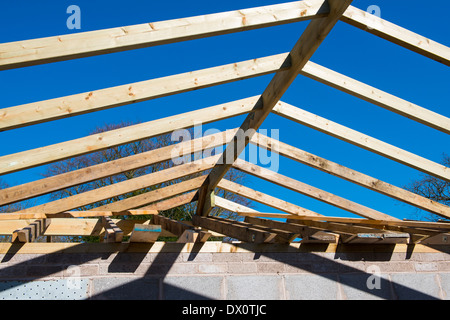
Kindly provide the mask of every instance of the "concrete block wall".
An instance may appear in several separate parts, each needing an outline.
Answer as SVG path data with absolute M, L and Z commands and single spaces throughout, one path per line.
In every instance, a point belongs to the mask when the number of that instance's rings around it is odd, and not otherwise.
M 281 253 L 278 247 L 276 252 L 268 252 L 266 247 L 262 252 L 247 250 L 224 252 L 220 250 L 209 250 L 170 252 L 165 251 L 153 252 L 97 252 L 7 253 L 0 254 L 0 299 L 121 299 L 184 300 L 209 299 L 232 300 L 248 299 L 252 300 L 319 299 L 421 299 L 450 299 L 450 253 L 446 250 L 416 250 L 409 252 L 407 247 L 403 250 L 357 252 L 350 250 L 342 252 L 290 250 Z

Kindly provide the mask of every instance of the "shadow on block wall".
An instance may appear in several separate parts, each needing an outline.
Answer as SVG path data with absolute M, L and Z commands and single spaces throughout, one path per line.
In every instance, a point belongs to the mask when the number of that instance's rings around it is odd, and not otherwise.
M 24 284 L 47 280 L 51 277 L 67 280 L 65 272 L 69 266 L 87 264 L 102 261 L 107 271 L 100 276 L 92 275 L 80 277 L 93 279 L 95 290 L 86 294 L 85 299 L 104 299 L 111 300 L 120 299 L 179 300 L 234 299 L 237 297 L 220 290 L 213 291 L 223 293 L 211 294 L 209 289 L 222 286 L 224 281 L 238 276 L 226 271 L 219 271 L 215 274 L 203 278 L 200 283 L 188 283 L 197 275 L 191 273 L 184 276 L 167 276 L 172 268 L 183 261 L 185 268 L 190 268 L 190 264 L 202 264 L 198 260 L 203 244 L 196 244 L 188 254 L 184 253 L 184 261 L 180 258 L 184 244 L 164 244 L 159 253 L 150 253 L 153 244 L 140 244 L 138 251 L 136 246 L 124 243 L 117 246 L 118 252 L 96 252 L 92 244 L 78 244 L 74 250 L 70 248 L 49 254 L 27 256 L 17 253 L 24 246 L 20 244 L 12 244 L 0 263 L 1 270 L 0 281 L 9 285 L 0 287 L 0 296 L 3 291 Z M 353 262 L 361 261 L 368 262 L 389 262 L 394 252 L 395 246 L 384 246 L 376 251 L 362 252 L 347 250 L 337 250 L 332 260 L 320 254 L 326 251 L 327 245 L 316 245 L 302 246 L 295 252 L 253 252 L 253 262 L 260 264 L 266 261 L 278 262 L 290 268 L 290 273 L 272 274 L 276 277 L 284 277 L 286 289 L 297 290 L 296 286 L 306 286 L 305 282 L 300 282 L 294 269 L 305 278 L 312 277 L 319 288 L 321 283 L 334 283 L 356 292 L 370 294 L 373 298 L 390 299 L 436 300 L 440 299 L 434 295 L 419 291 L 406 285 L 400 274 L 395 277 L 379 276 L 380 290 L 369 290 L 366 281 L 374 274 L 352 266 Z M 246 275 L 249 285 L 241 290 L 252 290 L 252 286 L 256 287 L 263 278 L 250 273 Z M 244 249 L 252 248 L 251 244 L 235 244 Z M 412 245 L 405 254 L 407 261 L 413 249 Z M 103 248 L 100 243 L 96 250 Z M 225 253 L 229 255 L 240 253 Z M 310 299 L 314 299 L 313 293 Z

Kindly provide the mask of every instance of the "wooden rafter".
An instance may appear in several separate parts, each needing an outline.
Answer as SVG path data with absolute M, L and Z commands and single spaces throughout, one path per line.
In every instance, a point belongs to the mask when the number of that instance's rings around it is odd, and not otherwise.
M 255 106 L 259 108 L 254 114 L 247 116 L 240 128 L 243 132 L 256 131 L 270 113 L 275 105 L 281 98 L 284 93 L 295 79 L 299 72 L 308 61 L 337 22 L 352 0 L 329 0 L 330 12 L 326 17 L 316 19 L 310 22 L 305 30 L 289 54 L 290 63 L 285 63 L 291 65 L 288 70 L 277 72 L 262 94 L 258 102 Z M 207 216 L 212 208 L 211 204 L 207 201 L 217 185 L 231 167 L 234 162 L 244 149 L 248 143 L 248 139 L 242 140 L 244 138 L 237 134 L 232 142 L 227 147 L 220 162 L 210 173 L 199 193 L 199 199 L 198 203 L 197 214 Z
M 233 166 L 235 168 L 252 175 L 302 194 L 332 205 L 358 215 L 371 219 L 394 220 L 398 220 L 398 219 L 383 213 L 351 201 L 314 187 L 280 174 L 273 171 L 253 164 L 241 159 L 237 159 Z
M 306 111 L 283 102 L 279 102 L 273 110 L 273 113 L 281 116 L 329 135 L 350 143 L 405 165 L 447 181 L 450 181 L 450 169 L 442 165 L 374 138 L 331 121 Z
M 259 133 L 256 133 L 251 142 L 259 146 L 277 153 L 291 159 L 354 183 L 385 195 L 447 218 L 450 218 L 450 207 L 395 186 L 328 160 L 317 156 L 277 140 L 275 140 Z
M 350 6 L 345 12 L 341 18 L 342 21 L 392 42 L 397 44 L 410 50 L 425 56 L 449 66 L 450 66 L 450 48 L 394 24 L 381 18 L 374 16 L 367 12 L 354 7 Z
M 285 222 L 281 222 L 277 221 L 247 216 L 244 220 L 257 226 L 261 225 L 269 227 L 287 230 L 293 232 L 299 232 L 306 226 L 326 231 L 331 231 L 340 235 L 341 237 L 341 241 L 345 243 L 353 243 L 365 241 L 373 242 L 373 241 L 385 243 L 392 242 L 404 242 L 412 238 L 416 243 L 415 239 L 419 240 L 440 234 L 440 232 L 409 228 L 392 228 L 384 226 L 364 226 L 332 222 L 307 220 L 289 219 Z
M 170 20 L 102 30 L 15 42 L 0 44 L 0 70 L 2 70 L 98 55 L 171 43 L 266 27 L 307 20 L 324 16 L 328 13 L 328 7 L 324 0 L 307 0 L 273 5 L 179 19 Z
M 184 193 L 189 191 L 196 190 L 200 187 L 205 180 L 206 176 L 201 176 L 160 188 L 138 195 L 98 207 L 96 210 L 117 211 L 123 211 L 143 207 L 143 206 L 148 207 L 148 205 L 154 202 L 166 199 L 170 197 Z
M 214 204 L 218 207 L 231 212 L 246 212 L 257 213 L 258 211 L 232 201 L 218 196 L 214 196 L 215 200 Z
M 300 72 L 300 74 L 352 95 L 383 108 L 396 113 L 445 133 L 450 134 L 450 120 L 449 118 L 422 107 L 361 82 L 329 69 L 309 61 Z
M 151 204 L 144 207 L 138 208 L 141 210 L 154 210 L 163 211 L 178 207 L 187 204 L 191 203 L 197 200 L 197 191 L 193 191 L 180 195 L 176 196 L 166 200 L 156 202 Z
M 204 124 L 244 114 L 251 112 L 259 98 L 259 96 L 244 99 L 218 105 L 152 121 L 92 135 L 77 139 L 0 157 L 0 175 L 26 169 L 93 152 L 103 150 L 108 148 L 165 134 L 178 130 L 192 127 L 199 123 Z
M 88 32 L 6 43 L 0 45 L 0 70 L 4 70 L 21 67 L 111 53 L 201 38 L 301 21 L 323 17 L 330 12 L 326 2 L 321 0 L 311 0 L 278 4 L 193 17 L 178 19 L 100 30 Z M 450 66 L 450 53 L 447 47 L 352 6 L 348 6 L 340 19 L 345 22 L 407 48 L 418 53 Z M 82 41 L 83 45 L 76 45 Z
M 131 192 L 169 181 L 187 176 L 196 174 L 212 168 L 221 155 L 217 155 L 180 165 L 171 167 L 167 169 L 158 171 L 145 175 L 113 184 L 100 188 L 88 191 L 62 199 L 57 200 L 33 207 L 21 210 L 22 213 L 33 212 L 45 212 L 48 214 L 54 214 L 59 213 L 77 208 Z M 112 210 L 103 210 L 107 212 Z
M 183 142 L 123 158 L 68 172 L 5 189 L 0 190 L 0 206 L 24 200 L 43 195 L 107 177 L 170 160 L 176 155 L 180 157 L 191 154 L 210 148 L 214 148 L 222 145 L 228 141 L 234 134 L 235 130 L 230 130 Z
M 94 91 L 43 101 L 2 109 L 2 116 L 0 124 L 0 131 L 3 131 L 78 115 L 139 102 L 203 88 L 267 74 L 286 69 L 288 65 L 283 66 L 287 54 L 281 54 L 206 69 L 160 78 Z
M 225 199 L 215 195 L 215 205 L 220 208 L 224 209 L 228 211 L 237 213 L 242 216 L 246 216 L 244 222 L 256 225 L 260 228 L 273 228 L 266 231 L 272 232 L 275 230 L 283 230 L 291 233 L 289 234 L 285 234 L 287 242 L 291 242 L 297 238 L 303 238 L 303 242 L 334 243 L 337 241 L 335 234 L 325 233 L 319 229 L 306 226 L 299 226 L 294 229 L 288 229 L 281 227 L 284 224 L 279 225 L 273 224 L 274 225 L 256 224 L 252 220 L 248 220 L 247 218 L 260 215 L 262 213 L 230 200 Z M 223 179 L 221 183 L 228 180 Z M 279 200 L 275 198 L 272 200 Z M 285 214 L 284 217 L 289 216 Z

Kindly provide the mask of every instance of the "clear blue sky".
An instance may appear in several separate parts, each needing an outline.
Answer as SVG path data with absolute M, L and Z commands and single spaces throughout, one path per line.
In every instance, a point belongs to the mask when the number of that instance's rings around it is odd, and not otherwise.
M 307 24 L 302 22 L 287 25 L 150 48 L 0 72 L 1 108 L 165 76 L 290 51 Z M 0 5 L 0 43 L 137 24 L 279 3 L 275 0 L 179 1 L 108 0 L 38 1 L 3 1 Z M 450 84 L 448 67 L 343 23 L 339 22 L 311 59 L 315 62 L 446 116 L 450 116 L 449 97 Z M 86 136 L 96 126 L 124 121 L 148 121 L 263 93 L 272 75 L 164 98 L 0 133 L 0 156 Z M 283 97 L 284 101 L 439 163 L 443 152 L 449 153 L 449 136 L 309 79 L 299 76 Z M 418 171 L 287 120 L 272 114 L 262 127 L 280 129 L 280 140 L 300 148 L 401 187 L 421 176 Z M 353 5 L 365 11 L 369 5 L 378 5 L 381 9 L 381 17 L 445 45 L 450 46 L 448 14 L 450 5 L 446 0 L 426 3 L 425 11 L 423 1 L 354 0 Z M 287 159 L 281 159 L 279 172 L 354 201 L 400 218 L 410 217 L 416 210 L 412 207 Z M 251 177 L 248 182 L 249 186 L 325 215 L 352 216 L 344 211 Z M 12 186 L 39 179 L 45 168 L 39 167 L 1 177 Z M 68 30 L 66 26 L 66 8 L 73 3 L 81 8 L 82 30 Z M 223 129 L 238 127 L 242 122 L 242 116 L 208 126 Z M 259 205 L 257 209 L 275 212 Z

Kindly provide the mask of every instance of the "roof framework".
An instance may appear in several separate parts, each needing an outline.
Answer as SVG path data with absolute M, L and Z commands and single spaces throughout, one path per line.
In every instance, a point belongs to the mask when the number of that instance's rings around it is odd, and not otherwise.
M 0 70 L 5 70 L 184 41 L 301 21 L 311 20 L 306 29 L 290 52 L 161 78 L 1 109 L 0 131 L 4 131 L 134 103 L 262 75 L 274 74 L 272 80 L 260 95 L 56 144 L 0 157 L 0 174 L 7 174 L 194 126 L 197 122 L 208 123 L 246 114 L 244 122 L 234 129 L 113 161 L 0 190 L 0 206 L 14 203 L 171 159 L 174 153 L 181 156 L 219 146 L 226 146 L 223 153 L 162 170 L 150 174 L 16 212 L 0 214 L 0 234 L 12 236 L 12 241 L 31 242 L 41 235 L 52 236 L 87 235 L 101 236 L 105 242 L 123 242 L 123 236 L 130 236 L 130 242 L 154 242 L 160 236 L 177 236 L 179 242 L 204 242 L 212 236 L 225 237 L 253 243 L 290 243 L 301 237 L 303 243 L 432 243 L 447 244 L 442 236 L 450 231 L 450 224 L 446 222 L 404 221 L 238 158 L 249 143 L 265 149 L 445 218 L 450 218 L 450 207 L 431 200 L 256 132 L 269 114 L 273 113 L 332 136 L 446 181 L 450 181 L 450 169 L 444 166 L 281 101 L 283 94 L 298 75 L 305 76 L 445 133 L 450 134 L 450 119 L 446 117 L 309 61 L 311 57 L 338 21 L 342 21 L 450 67 L 450 49 L 440 44 L 351 6 L 351 0 L 308 0 L 181 19 L 46 38 L 0 44 Z M 286 188 L 356 214 L 359 218 L 328 217 L 228 180 L 223 177 L 232 167 Z M 93 211 L 73 211 L 80 207 L 130 192 L 199 173 L 208 173 L 188 180 L 97 208 Z M 285 213 L 260 212 L 214 195 L 216 189 L 223 189 Z M 191 222 L 171 220 L 162 216 L 158 212 L 197 201 L 197 211 Z M 242 222 L 210 216 L 213 207 L 219 207 L 246 217 Z M 110 216 L 154 215 L 150 221 L 110 219 Z M 286 222 L 276 221 L 272 218 L 285 218 Z

